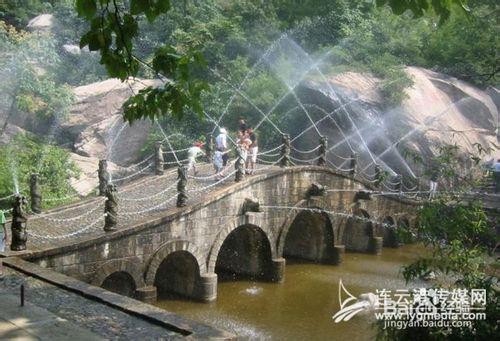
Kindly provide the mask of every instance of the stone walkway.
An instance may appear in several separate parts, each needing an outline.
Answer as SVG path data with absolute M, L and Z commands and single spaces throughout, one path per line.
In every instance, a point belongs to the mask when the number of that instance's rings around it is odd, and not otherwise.
M 163 340 L 181 338 L 179 334 L 103 304 L 88 299 L 32 277 L 28 277 L 14 270 L 4 267 L 5 277 L 0 283 L 0 340 L 12 339 L 27 340 L 99 340 L 103 339 L 114 340 Z M 20 307 L 19 292 L 21 283 L 25 285 L 25 307 Z
M 83 239 L 91 239 L 106 234 L 103 230 L 104 222 L 104 197 L 95 197 L 84 201 L 51 210 L 38 215 L 29 216 L 28 229 L 29 236 L 26 250 L 35 251 L 72 244 Z M 168 169 L 162 176 L 149 175 L 123 186 L 118 187 L 119 209 L 119 218 L 118 229 L 123 229 L 143 221 L 163 216 L 166 210 L 174 208 L 176 204 L 177 190 L 177 169 Z M 227 179 L 219 180 L 213 176 L 213 168 L 211 164 L 201 164 L 196 178 L 189 178 L 187 186 L 188 194 L 188 202 L 192 202 L 217 190 L 229 184 L 234 183 L 234 166 L 228 166 L 224 173 Z M 257 173 L 261 173 L 271 167 L 261 166 Z M 6 250 L 7 255 L 9 248 L 7 245 Z

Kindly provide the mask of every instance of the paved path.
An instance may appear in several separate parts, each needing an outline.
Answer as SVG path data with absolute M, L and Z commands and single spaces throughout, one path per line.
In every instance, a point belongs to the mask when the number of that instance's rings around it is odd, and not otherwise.
M 22 308 L 20 305 L 20 298 L 15 296 L 6 294 L 0 294 L 0 340 L 59 340 L 64 341 L 70 339 L 74 341 L 93 340 L 104 340 L 100 336 L 86 329 L 79 327 L 65 319 L 58 316 L 43 308 L 28 302 Z
M 33 340 L 103 340 L 158 340 L 177 339 L 183 336 L 178 333 L 106 305 L 60 288 L 44 281 L 23 274 L 10 268 L 4 267 L 5 277 L 0 283 L 0 340 L 12 339 Z M 25 307 L 20 307 L 19 292 L 21 283 L 25 285 Z

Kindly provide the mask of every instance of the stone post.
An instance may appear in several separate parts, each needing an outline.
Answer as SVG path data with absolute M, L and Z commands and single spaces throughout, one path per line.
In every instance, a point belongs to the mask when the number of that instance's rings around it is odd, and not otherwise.
M 102 196 L 106 195 L 106 190 L 110 180 L 110 175 L 107 169 L 107 160 L 103 159 L 104 160 L 99 160 L 98 176 L 99 182 L 99 195 Z
M 244 177 L 245 171 L 245 161 L 242 154 L 243 154 L 243 150 L 239 147 L 237 147 L 237 159 L 235 163 L 235 171 L 236 169 L 235 176 L 235 181 L 238 182 L 242 181 Z
M 377 164 L 376 163 L 374 168 L 375 170 L 375 186 L 379 188 L 382 181 L 382 176 L 381 167 Z
M 210 132 L 206 137 L 205 152 L 207 159 L 208 157 L 208 162 L 211 162 L 213 154 L 213 136 Z
M 320 166 L 325 166 L 326 164 L 326 157 L 328 142 L 328 138 L 325 136 L 321 136 L 320 139 L 319 144 L 320 142 L 320 146 L 318 150 L 318 156 L 317 165 Z
M 116 193 L 116 186 L 113 184 L 108 184 L 106 190 L 105 213 L 105 220 L 104 231 L 112 231 L 116 230 L 116 226 L 118 221 L 118 199 Z
M 401 193 L 402 191 L 402 175 L 398 174 L 396 176 L 396 181 L 395 190 Z
M 350 163 L 349 174 L 352 178 L 353 177 L 356 175 L 357 169 L 357 161 L 358 155 L 357 153 L 353 153 L 351 154 Z
M 182 207 L 187 205 L 187 200 L 188 198 L 186 189 L 187 183 L 187 167 L 184 165 L 179 165 L 178 168 L 178 178 L 177 189 L 178 193 L 176 206 L 178 207 Z
M 35 213 L 39 214 L 41 211 L 42 197 L 39 184 L 39 178 L 38 174 L 34 173 L 32 173 L 30 179 L 30 188 L 31 206 L 31 210 Z
M 27 234 L 26 227 L 27 229 L 27 215 L 25 210 L 27 203 L 26 198 L 19 194 L 15 196 L 12 208 L 11 239 L 12 237 L 10 248 L 13 251 L 21 251 L 26 250 Z
M 282 168 L 286 167 L 290 165 L 290 138 L 289 134 L 282 134 L 282 146 L 280 152 L 280 158 L 281 156 L 280 163 L 280 167 Z
M 155 172 L 156 175 L 163 175 L 164 173 L 164 162 L 162 146 L 162 142 L 158 141 L 156 142 L 155 143 L 155 154 L 154 158 Z

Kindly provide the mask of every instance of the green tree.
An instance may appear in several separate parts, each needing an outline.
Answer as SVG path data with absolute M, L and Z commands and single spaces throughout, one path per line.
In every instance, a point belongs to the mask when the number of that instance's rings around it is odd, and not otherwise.
M 17 191 L 27 194 L 29 179 L 32 173 L 38 173 L 40 177 L 43 197 L 48 198 L 61 198 L 75 193 L 69 182 L 71 177 L 78 177 L 80 172 L 76 165 L 70 160 L 68 151 L 58 147 L 44 142 L 40 139 L 28 134 L 17 134 L 7 146 L 0 146 L 0 154 L 3 156 L 0 159 L 0 197 L 6 197 Z M 0 202 L 1 208 L 8 209 L 11 204 L 7 201 Z M 65 202 L 45 202 L 43 207 L 48 207 Z

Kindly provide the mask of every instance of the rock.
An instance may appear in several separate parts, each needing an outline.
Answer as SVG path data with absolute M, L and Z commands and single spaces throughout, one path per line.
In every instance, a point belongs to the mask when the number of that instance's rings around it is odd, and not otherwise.
M 7 125 L 1 136 L 0 134 L 0 145 L 4 145 L 8 144 L 15 135 L 20 134 L 24 134 L 26 131 L 22 128 L 16 125 L 11 124 L 7 124 Z
M 100 82 L 94 83 L 84 86 L 77 87 L 73 90 L 76 100 L 70 110 L 69 116 L 61 125 L 65 133 L 73 143 L 74 152 L 83 156 L 98 158 L 105 158 L 113 162 L 124 166 L 137 160 L 138 153 L 146 141 L 152 125 L 150 120 L 137 121 L 131 126 L 122 120 L 122 104 L 132 95 L 146 86 L 160 85 L 160 81 L 148 80 L 132 80 L 127 83 L 123 83 L 117 79 L 110 79 Z
M 300 85 L 297 92 L 305 106 L 312 104 L 323 109 L 328 113 L 339 107 L 339 96 L 346 110 L 338 110 L 332 117 L 341 130 L 329 119 L 324 120 L 318 125 L 322 133 L 328 136 L 330 146 L 351 134 L 350 145 L 359 146 L 361 142 L 353 130 L 351 121 L 347 116 L 346 111 L 359 129 L 373 154 L 377 155 L 389 149 L 381 159 L 398 173 L 407 174 L 409 168 L 415 169 L 416 165 L 410 163 L 410 168 L 396 151 L 402 146 L 412 149 L 427 158 L 437 153 L 436 145 L 456 143 L 463 152 L 471 152 L 477 154 L 475 143 L 480 143 L 485 147 L 492 147 L 495 154 L 485 158 L 500 157 L 500 150 L 494 146 L 498 143 L 495 129 L 497 125 L 499 95 L 497 89 L 493 88 L 484 91 L 457 79 L 419 67 L 406 67 L 406 73 L 412 77 L 415 85 L 405 90 L 408 96 L 399 107 L 388 110 L 380 89 L 381 80 L 369 74 L 350 72 L 326 76 L 326 82 L 318 77 L 306 80 Z M 318 142 L 317 134 L 312 128 L 302 140 L 301 149 L 314 148 Z M 346 157 L 351 151 L 345 143 L 335 150 L 336 154 Z M 326 114 L 315 109 L 309 109 L 316 115 L 315 121 Z M 366 153 L 361 154 L 363 164 L 371 161 L 370 156 Z M 396 148 L 390 148 L 394 143 L 409 134 Z M 295 135 L 303 130 L 303 126 L 299 125 Z M 297 117 L 303 115 L 302 111 L 297 111 Z M 337 163 L 339 159 L 335 158 L 330 160 Z M 304 118 L 304 125 L 310 125 Z
M 51 14 L 42 14 L 35 17 L 28 22 L 27 27 L 28 31 L 35 32 L 51 32 L 53 29 L 55 24 L 55 20 L 53 15 Z
M 422 280 L 427 281 L 435 280 L 436 278 L 435 272 L 431 271 L 425 274 L 421 277 Z
M 74 55 L 80 55 L 82 51 L 78 45 L 68 44 L 64 44 L 62 47 L 63 51 L 69 54 Z

